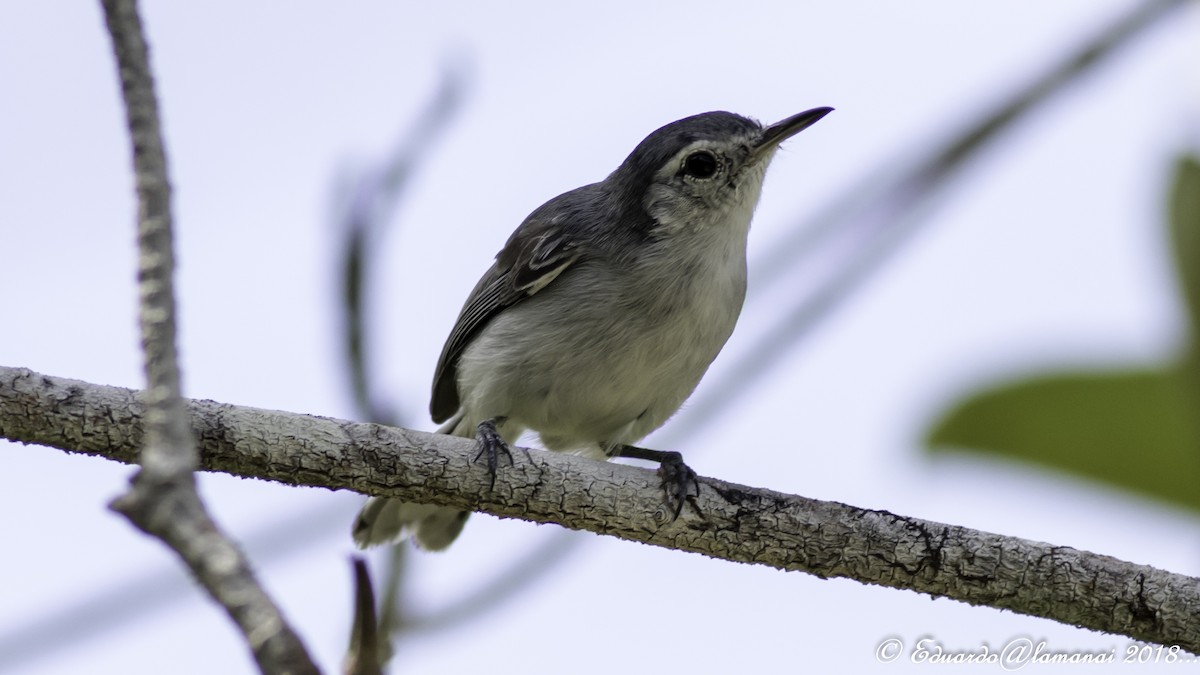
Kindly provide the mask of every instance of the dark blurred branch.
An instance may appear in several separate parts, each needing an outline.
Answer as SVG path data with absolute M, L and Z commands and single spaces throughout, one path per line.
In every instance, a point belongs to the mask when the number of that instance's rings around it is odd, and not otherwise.
M 877 511 L 702 478 L 696 498 L 675 521 L 664 504 L 660 480 L 654 471 L 555 453 L 516 449 L 517 461 L 493 477 L 472 461 L 476 445 L 471 439 L 203 401 L 189 401 L 192 430 L 199 442 L 202 468 L 296 485 L 350 490 L 568 527 L 711 557 L 903 589 L 1055 620 L 1067 624 L 1200 652 L 1200 625 L 1194 614 L 1200 603 L 1200 580 L 1083 551 Z M 129 462 L 136 460 L 144 431 L 144 408 L 135 391 L 45 376 L 27 370 L 0 367 L 0 437 Z
M 980 121 L 972 125 L 954 141 L 938 149 L 932 156 L 920 164 L 897 190 L 901 193 L 918 194 L 936 185 L 940 185 L 950 173 L 960 170 L 964 163 L 978 154 L 979 149 L 991 143 L 1023 116 L 1095 68 L 1103 59 L 1115 54 L 1118 49 L 1131 43 L 1131 39 L 1159 20 L 1185 5 L 1188 0 L 1152 0 L 1136 3 L 1129 14 L 1119 18 L 1082 46 Z
M 1186 4 L 1188 0 L 1153 0 L 1135 4 L 1129 13 L 1118 18 L 1046 71 L 1012 94 L 1002 99 L 965 128 L 923 154 L 908 147 L 883 164 L 881 168 L 845 192 L 808 224 L 795 228 L 792 235 L 779 243 L 753 265 L 756 281 L 771 284 L 796 265 L 797 258 L 818 255 L 822 240 L 843 230 L 849 222 L 862 222 L 858 229 L 886 229 L 894 220 L 894 209 L 909 211 L 916 203 L 928 200 L 931 192 L 943 190 L 948 184 L 948 179 L 994 144 L 997 139 L 1049 100 L 1088 74 L 1155 24 Z M 916 154 L 916 160 L 907 159 Z
M 587 539 L 579 533 L 569 530 L 549 531 L 542 541 L 531 547 L 517 559 L 509 563 L 507 568 L 461 599 L 438 609 L 422 614 L 414 614 L 410 617 L 401 617 L 396 630 L 414 633 L 442 630 L 472 620 L 476 620 L 550 578 L 552 571 L 571 557 Z
M 344 671 L 348 675 L 380 675 L 382 671 L 379 656 L 379 634 L 376 617 L 374 593 L 368 568 L 363 558 L 355 557 L 352 561 L 354 575 L 355 601 L 354 620 L 351 634 L 350 647 Z
M 239 626 L 263 673 L 318 673 L 305 648 L 255 578 L 240 551 L 216 528 L 196 493 L 193 472 L 198 459 L 181 390 L 175 340 L 174 267 L 169 179 L 147 46 L 135 0 L 104 0 L 103 5 L 117 63 L 133 150 L 133 160 L 139 205 L 138 218 L 140 320 L 147 387 L 143 397 L 145 405 L 145 428 L 139 469 L 128 492 L 111 505 L 140 529 L 164 542 L 182 558 L 199 582 Z
M 410 609 L 405 591 L 405 581 L 410 578 L 410 568 L 409 564 L 411 549 L 407 544 L 401 543 L 387 548 L 387 561 L 385 567 L 385 586 L 381 594 L 380 633 L 385 638 L 379 645 L 380 649 L 379 660 L 385 664 L 389 663 L 395 651 L 391 640 L 408 626 Z
M 370 302 L 369 284 L 379 242 L 400 200 L 419 167 L 426 161 L 435 141 L 448 127 L 449 122 L 461 107 L 466 85 L 466 76 L 461 66 L 445 67 L 434 96 L 383 165 L 363 173 L 355 182 L 343 219 L 345 246 L 342 262 L 343 322 L 347 362 L 356 409 L 368 420 L 388 424 L 398 424 L 400 415 L 382 405 L 371 377 L 374 371 L 368 351 L 366 332 L 367 320 L 366 309 Z
M 393 221 L 391 217 L 417 169 L 427 160 L 435 140 L 446 130 L 448 123 L 461 106 L 467 83 L 461 69 L 447 68 L 431 101 L 404 136 L 384 166 L 365 172 L 355 185 L 344 219 L 343 300 L 347 363 L 356 408 L 362 419 L 394 425 L 401 416 L 383 405 L 370 376 L 379 370 L 374 367 L 366 343 L 371 271 L 381 247 L 372 244 Z M 546 539 L 459 601 L 426 614 L 414 614 L 405 602 L 403 580 L 410 569 L 406 564 L 409 551 L 405 546 L 391 547 L 383 573 L 384 587 L 380 595 L 380 635 L 387 636 L 412 631 L 430 631 L 448 628 L 459 621 L 482 616 L 547 577 L 548 571 L 566 558 L 582 540 L 563 533 L 550 533 Z M 387 663 L 392 656 L 389 644 L 382 644 L 381 662 Z
M 395 425 L 402 419 L 402 414 L 383 403 L 371 376 L 378 371 L 369 355 L 367 333 L 371 275 L 380 247 L 379 242 L 416 171 L 427 159 L 436 139 L 447 129 L 450 121 L 461 107 L 466 88 L 466 77 L 460 63 L 444 68 L 435 94 L 383 165 L 363 172 L 355 182 L 343 219 L 344 243 L 342 284 L 343 290 L 343 333 L 346 343 L 347 370 L 358 415 L 369 421 Z M 389 661 L 393 653 L 390 637 L 395 627 L 404 623 L 404 618 L 398 614 L 407 604 L 402 596 L 405 550 L 394 546 L 383 573 L 384 585 L 377 640 L 372 649 L 369 666 L 378 668 Z M 358 668 L 364 663 L 361 645 L 351 644 L 349 659 Z

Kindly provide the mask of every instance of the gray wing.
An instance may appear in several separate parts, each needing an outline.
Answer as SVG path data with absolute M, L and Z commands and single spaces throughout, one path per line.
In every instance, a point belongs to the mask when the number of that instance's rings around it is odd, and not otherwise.
M 503 310 L 533 295 L 545 287 L 580 257 L 577 243 L 565 225 L 571 219 L 562 217 L 549 218 L 539 217 L 548 209 L 544 207 L 534 212 L 511 236 L 491 267 L 480 280 L 466 301 L 441 353 L 434 375 L 430 411 L 434 422 L 441 423 L 455 414 L 460 406 L 460 397 L 457 384 L 457 364 L 464 350 L 494 316 Z

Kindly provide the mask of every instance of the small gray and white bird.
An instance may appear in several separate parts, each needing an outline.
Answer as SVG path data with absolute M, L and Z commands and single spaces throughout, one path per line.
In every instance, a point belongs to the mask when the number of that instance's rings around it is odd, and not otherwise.
M 768 127 L 730 112 L 709 112 L 675 121 L 649 134 L 607 179 L 562 194 L 539 207 L 517 228 L 467 299 L 446 342 L 435 371 L 430 412 L 441 433 L 478 438 L 494 478 L 497 457 L 526 430 L 536 431 L 547 450 L 572 452 L 602 459 L 620 456 L 659 461 L 668 501 L 678 512 L 696 477 L 677 454 L 631 446 L 667 421 L 688 398 L 733 331 L 746 293 L 746 239 L 768 166 L 781 142 L 821 119 L 833 109 L 824 106 L 800 113 Z M 362 508 L 352 532 L 361 548 L 412 537 L 421 548 L 438 551 L 450 545 L 462 529 L 469 512 L 374 497 Z

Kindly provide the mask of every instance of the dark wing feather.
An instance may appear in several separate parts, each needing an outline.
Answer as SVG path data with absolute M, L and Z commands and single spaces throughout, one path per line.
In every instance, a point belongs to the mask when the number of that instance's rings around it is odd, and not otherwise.
M 461 407 L 457 383 L 457 363 L 463 352 L 489 321 L 501 311 L 540 291 L 579 258 L 579 250 L 565 223 L 570 219 L 560 217 L 547 219 L 539 216 L 549 209 L 543 207 L 530 216 L 513 234 L 468 298 L 444 346 L 435 371 L 430 409 L 433 420 L 440 423 L 451 417 Z

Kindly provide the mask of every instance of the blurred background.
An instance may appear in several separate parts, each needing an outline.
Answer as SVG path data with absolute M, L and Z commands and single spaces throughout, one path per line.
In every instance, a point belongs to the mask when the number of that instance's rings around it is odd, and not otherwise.
M 643 445 L 681 450 L 701 475 L 1089 550 L 1182 573 L 1200 575 L 1200 454 L 1190 420 L 1169 384 L 1182 373 L 1192 323 L 1177 278 L 1191 273 L 1172 243 L 1169 195 L 1189 195 L 1178 158 L 1200 148 L 1200 16 L 1194 3 L 1075 0 L 1038 3 L 927 1 L 916 3 L 369 3 L 143 3 L 175 190 L 182 362 L 186 395 L 244 405 L 433 428 L 425 413 L 432 368 L 462 301 L 513 228 L 547 198 L 606 176 L 653 128 L 694 113 L 723 108 L 771 122 L 810 107 L 832 105 L 837 111 L 787 144 L 772 165 L 751 236 L 749 297 L 738 329 L 686 410 Z M 950 650 L 996 649 L 1018 635 L 1047 640 L 1053 650 L 1125 650 L 1130 640 L 927 596 L 746 566 L 478 514 L 448 553 L 371 554 L 377 586 L 395 576 L 402 622 L 391 672 L 832 671 L 871 668 L 882 639 L 933 637 Z M 142 385 L 135 318 L 134 202 L 127 137 L 112 58 L 98 3 L 5 3 L 0 9 L 0 278 L 4 281 L 0 363 L 102 384 Z M 133 474 L 128 466 L 0 440 L 0 673 L 253 672 L 254 664 L 230 623 L 191 583 L 171 553 L 104 508 Z M 203 474 L 199 485 L 218 521 L 245 545 L 263 580 L 325 669 L 335 672 L 345 651 L 352 612 L 349 527 L 360 496 Z M 360 242 L 362 350 L 348 357 L 347 242 Z M 1076 68 L 1061 66 L 1115 25 L 1125 25 Z M 900 659 L 890 671 L 927 669 Z

